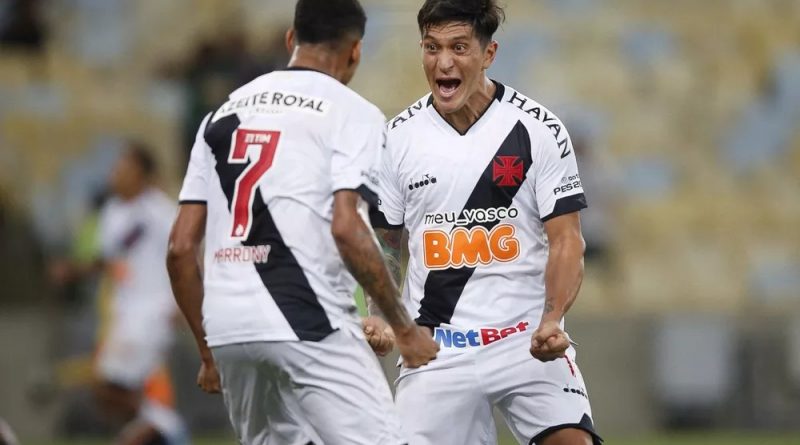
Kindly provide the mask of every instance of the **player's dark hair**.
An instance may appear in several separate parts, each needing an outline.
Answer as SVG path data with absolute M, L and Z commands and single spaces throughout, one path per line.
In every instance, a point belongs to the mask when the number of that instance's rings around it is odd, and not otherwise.
M 418 14 L 418 24 L 420 32 L 423 36 L 430 27 L 450 22 L 466 23 L 472 26 L 475 34 L 483 45 L 488 44 L 499 27 L 505 19 L 504 9 L 497 4 L 496 0 L 426 0 Z
M 158 168 L 156 160 L 150 148 L 145 144 L 140 141 L 131 141 L 128 145 L 127 152 L 139 166 L 143 174 L 148 178 L 153 178 L 157 173 Z
M 295 11 L 294 27 L 298 43 L 319 44 L 323 43 L 332 44 L 338 44 L 348 37 L 360 39 L 364 36 L 367 18 L 363 8 L 358 0 L 298 0 Z

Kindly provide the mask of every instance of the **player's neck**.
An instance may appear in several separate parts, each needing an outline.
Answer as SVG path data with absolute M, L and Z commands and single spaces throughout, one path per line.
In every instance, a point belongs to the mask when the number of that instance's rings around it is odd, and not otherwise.
M 340 58 L 336 55 L 326 51 L 321 51 L 311 47 L 303 46 L 296 46 L 289 62 L 288 67 L 293 68 L 306 68 L 321 72 L 341 81 L 342 73 Z
M 463 134 L 479 120 L 490 106 L 496 93 L 496 85 L 489 78 L 484 76 L 484 80 L 480 88 L 469 97 L 465 105 L 460 109 L 455 112 L 448 114 L 440 113 L 443 118 L 460 133 Z
M 142 195 L 147 192 L 149 188 L 149 184 L 143 184 L 143 185 L 135 187 L 135 189 L 132 189 L 123 193 L 118 193 L 117 196 L 123 201 L 128 202 L 133 201 L 137 199 Z

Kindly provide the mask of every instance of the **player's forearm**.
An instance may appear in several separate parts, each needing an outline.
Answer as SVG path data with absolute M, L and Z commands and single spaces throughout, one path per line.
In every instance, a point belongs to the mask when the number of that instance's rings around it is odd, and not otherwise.
M 377 229 L 376 234 L 380 243 L 388 270 L 398 287 L 402 281 L 402 266 L 401 262 L 402 254 L 401 244 L 402 236 L 402 230 Z M 383 318 L 382 312 L 370 294 L 365 291 L 364 294 L 369 314 L 379 316 Z
M 576 235 L 564 236 L 560 239 L 551 241 L 545 276 L 546 292 L 546 299 L 541 321 L 560 321 L 569 310 L 575 301 L 581 286 L 584 271 L 583 258 L 585 243 L 580 233 Z
M 70 283 L 86 279 L 101 273 L 107 268 L 110 263 L 101 258 L 89 261 L 67 261 L 60 263 L 62 268 L 62 274 L 61 281 L 68 283 Z
M 364 289 L 365 294 L 370 295 L 370 300 L 379 310 L 384 318 L 395 331 L 413 327 L 413 322 L 400 301 L 398 288 L 385 262 L 381 251 L 376 244 L 372 233 L 360 217 L 354 219 L 348 229 L 333 233 L 341 255 L 348 269 Z M 399 272 L 399 260 L 396 268 Z
M 211 360 L 211 354 L 205 339 L 205 333 L 202 322 L 203 285 L 199 266 L 197 259 L 197 251 L 193 249 L 178 251 L 171 245 L 167 261 L 167 265 L 174 296 L 178 306 L 187 321 L 196 341 L 201 358 L 205 361 Z

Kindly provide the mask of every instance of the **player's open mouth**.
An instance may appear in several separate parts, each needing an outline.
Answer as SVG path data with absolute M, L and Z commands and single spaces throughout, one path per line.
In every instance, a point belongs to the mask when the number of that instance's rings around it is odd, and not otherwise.
M 445 98 L 449 98 L 453 96 L 461 84 L 461 80 L 457 79 L 437 79 L 436 82 L 439 92 L 440 96 Z

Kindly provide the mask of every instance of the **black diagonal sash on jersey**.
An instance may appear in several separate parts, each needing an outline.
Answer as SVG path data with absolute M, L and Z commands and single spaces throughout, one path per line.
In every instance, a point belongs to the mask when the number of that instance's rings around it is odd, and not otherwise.
M 285 243 L 260 192 L 257 188 L 253 202 L 253 219 L 250 234 L 241 244 L 245 246 L 270 245 L 269 259 L 266 263 L 254 264 L 260 278 L 291 327 L 300 340 L 311 341 L 320 341 L 334 331 L 326 314 L 302 269 L 291 250 Z M 248 164 L 231 164 L 227 162 L 231 148 L 232 135 L 241 123 L 235 114 L 223 118 L 216 122 L 209 122 L 204 135 L 207 143 L 211 148 L 216 161 L 215 169 L 220 179 L 221 186 L 231 210 L 236 180 L 244 171 Z
M 465 205 L 464 210 L 509 207 L 524 181 L 532 163 L 531 145 L 529 133 L 522 123 L 518 122 L 506 138 L 481 175 Z M 429 271 L 424 287 L 424 295 L 416 323 L 425 326 L 437 327 L 442 323 L 449 323 L 466 284 L 475 270 L 475 266 Z M 523 164 L 523 175 L 517 186 L 500 187 L 496 184 L 493 177 L 494 160 L 499 156 L 518 156 Z M 490 230 L 499 222 L 472 223 L 466 226 L 458 226 L 469 228 L 480 225 Z

